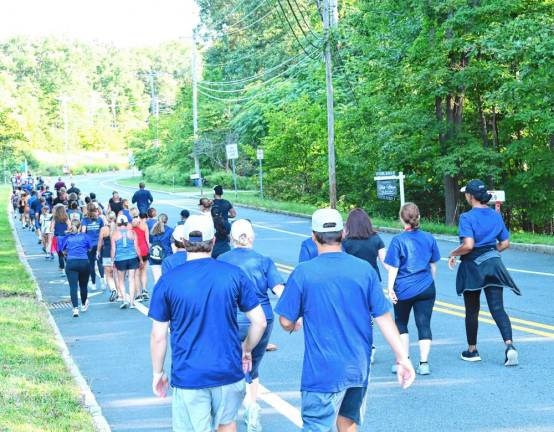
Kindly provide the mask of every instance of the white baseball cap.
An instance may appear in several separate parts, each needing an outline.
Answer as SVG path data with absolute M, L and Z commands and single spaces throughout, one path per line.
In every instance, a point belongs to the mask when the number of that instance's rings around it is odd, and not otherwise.
M 172 234 L 172 237 L 177 241 L 183 241 L 183 240 L 185 237 L 185 229 L 183 224 L 176 226 Z
M 119 224 L 128 224 L 128 221 L 127 217 L 123 214 L 119 214 L 121 215 L 117 216 L 116 223 Z
M 238 241 L 243 234 L 248 238 L 253 239 L 254 237 L 254 233 L 252 225 L 248 220 L 244 219 L 239 219 L 234 222 L 231 226 L 231 236 L 233 240 Z
M 329 232 L 335 232 L 342 231 L 344 227 L 342 218 L 339 212 L 334 209 L 326 208 L 324 209 L 320 209 L 315 211 L 312 216 L 312 231 L 320 233 Z
M 191 242 L 195 242 L 208 241 L 213 239 L 215 235 L 215 230 L 212 218 L 200 215 L 191 215 L 185 222 L 183 226 L 184 231 L 183 234 L 184 239 Z M 201 237 L 190 237 L 190 233 L 194 232 L 196 231 L 201 233 Z

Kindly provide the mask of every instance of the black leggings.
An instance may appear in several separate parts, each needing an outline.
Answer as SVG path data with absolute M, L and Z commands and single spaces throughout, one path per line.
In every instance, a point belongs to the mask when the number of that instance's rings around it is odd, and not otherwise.
M 498 327 L 504 341 L 512 340 L 512 329 L 510 320 L 503 306 L 503 288 L 492 286 L 484 289 L 487 302 L 490 312 Z M 480 306 L 480 301 L 481 289 L 474 291 L 465 291 L 463 293 L 466 312 L 465 322 L 467 339 L 468 345 L 477 345 L 478 321 Z
M 96 280 L 96 273 L 95 266 L 97 259 L 96 261 L 97 246 L 93 246 L 93 247 L 88 253 L 88 258 L 90 270 L 90 279 L 92 284 L 95 284 Z
M 70 287 L 70 293 L 72 304 L 74 308 L 78 307 L 78 299 L 77 292 L 80 288 L 81 305 L 86 302 L 88 295 L 88 291 L 87 286 L 90 274 L 90 267 L 87 259 L 67 259 L 65 270 Z
M 400 334 L 408 334 L 408 320 L 413 306 L 416 325 L 418 330 L 418 336 L 419 340 L 432 339 L 432 334 L 430 324 L 434 303 L 435 303 L 436 291 L 434 281 L 426 290 L 414 297 L 406 300 L 400 300 L 394 305 L 395 321 Z

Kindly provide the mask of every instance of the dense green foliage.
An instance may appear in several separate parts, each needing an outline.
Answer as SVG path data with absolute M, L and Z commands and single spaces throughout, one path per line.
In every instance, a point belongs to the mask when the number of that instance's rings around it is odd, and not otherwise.
M 15 38 L 0 42 L 0 155 L 7 160 L 11 170 L 26 155 L 29 160 L 36 149 L 52 153 L 64 153 L 64 111 L 62 97 L 67 99 L 68 140 L 71 163 L 77 164 L 76 157 L 79 152 L 90 150 L 126 154 L 128 137 L 138 131 L 146 128 L 151 108 L 151 72 L 156 72 L 152 79 L 159 98 L 160 111 L 165 112 L 173 106 L 180 87 L 188 80 L 190 75 L 189 44 L 181 42 L 169 42 L 158 47 L 135 49 L 120 49 L 109 45 L 84 43 L 53 38 L 36 39 Z M 92 162 L 84 158 L 83 164 Z
M 466 207 L 458 188 L 471 178 L 480 177 L 492 188 L 506 190 L 505 216 L 511 227 L 552 233 L 554 202 L 554 9 L 552 1 L 524 0 L 480 0 L 372 1 L 351 0 L 339 2 L 339 27 L 331 34 L 334 62 L 338 194 L 342 208 L 360 204 L 375 214 L 392 217 L 398 204 L 378 201 L 373 177 L 376 170 L 403 170 L 407 175 L 407 198 L 420 204 L 425 217 L 453 222 Z M 323 37 L 321 21 L 315 2 L 304 0 L 238 1 L 231 7 L 225 1 L 199 0 L 203 24 L 199 39 L 206 41 L 199 98 L 200 129 L 198 144 L 203 171 L 225 168 L 224 143 L 240 143 L 239 173 L 246 175 L 256 174 L 255 148 L 265 147 L 268 194 L 277 198 L 319 204 L 327 201 L 326 102 L 324 66 L 320 54 Z M 191 174 L 193 144 L 190 88 L 181 91 L 179 109 L 164 119 L 162 148 L 143 152 L 142 166 L 153 164 Z

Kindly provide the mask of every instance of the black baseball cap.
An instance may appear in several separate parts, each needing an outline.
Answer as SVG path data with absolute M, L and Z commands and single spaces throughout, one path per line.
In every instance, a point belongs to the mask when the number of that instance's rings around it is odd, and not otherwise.
M 486 186 L 483 181 L 477 179 L 472 180 L 465 186 L 460 189 L 461 192 L 470 194 L 480 201 L 489 201 L 492 196 L 488 192 Z

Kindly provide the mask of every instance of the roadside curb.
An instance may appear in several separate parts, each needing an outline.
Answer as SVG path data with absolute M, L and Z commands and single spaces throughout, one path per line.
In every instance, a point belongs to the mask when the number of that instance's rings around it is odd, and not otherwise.
M 55 339 L 67 368 L 72 376 L 80 391 L 81 401 L 86 410 L 91 414 L 95 430 L 98 432 L 111 432 L 111 428 L 103 414 L 90 387 L 81 373 L 78 367 L 72 358 L 68 348 L 54 319 L 44 302 L 41 290 L 33 272 L 25 256 L 22 244 L 14 224 L 13 214 L 9 201 L 8 203 L 8 217 L 18 256 L 20 261 L 31 278 L 35 286 L 35 293 L 37 302 L 43 307 L 47 314 L 49 324 L 54 332 Z
M 510 249 L 513 250 L 529 252 L 550 255 L 554 255 L 554 246 L 536 244 L 514 243 L 510 243 Z M 311 216 L 301 213 L 293 212 L 282 210 L 278 210 L 246 204 L 240 204 L 240 202 L 235 206 L 266 212 L 298 217 L 306 219 L 311 219 Z M 433 234 L 434 237 L 439 240 L 455 243 L 459 243 L 458 237 L 449 235 L 439 234 Z M 401 229 L 386 227 L 376 227 L 377 231 L 394 234 L 402 233 Z

